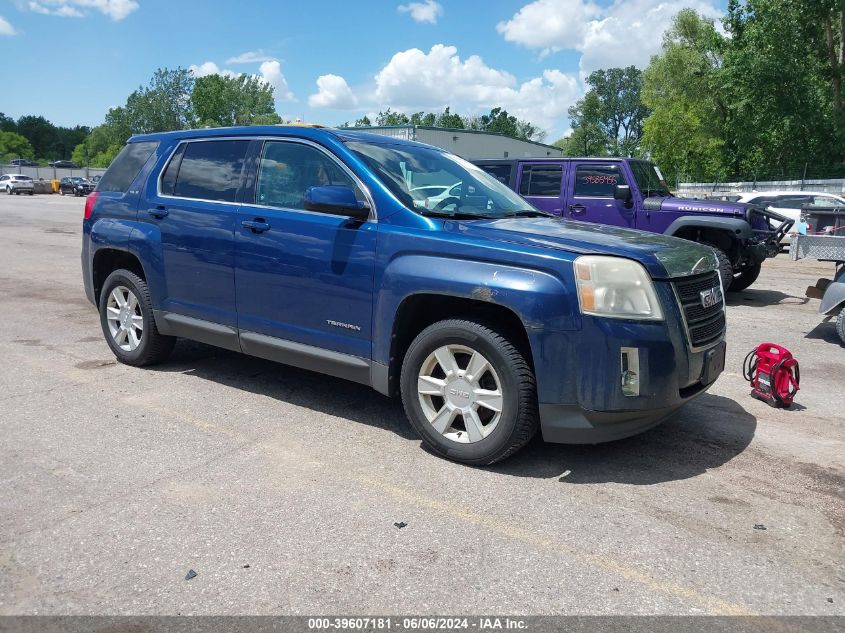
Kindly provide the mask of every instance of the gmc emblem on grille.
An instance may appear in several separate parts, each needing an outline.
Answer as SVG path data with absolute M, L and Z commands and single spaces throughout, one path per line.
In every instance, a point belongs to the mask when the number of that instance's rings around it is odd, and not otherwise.
M 706 290 L 700 292 L 700 297 L 701 305 L 705 308 L 709 308 L 715 306 L 721 299 L 719 287 L 713 287 L 713 288 Z

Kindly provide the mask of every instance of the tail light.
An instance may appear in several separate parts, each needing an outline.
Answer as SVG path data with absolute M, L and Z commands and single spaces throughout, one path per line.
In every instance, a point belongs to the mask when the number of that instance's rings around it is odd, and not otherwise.
M 84 219 L 89 219 L 91 216 L 98 196 L 98 192 L 92 192 L 87 196 L 86 200 L 84 212 Z

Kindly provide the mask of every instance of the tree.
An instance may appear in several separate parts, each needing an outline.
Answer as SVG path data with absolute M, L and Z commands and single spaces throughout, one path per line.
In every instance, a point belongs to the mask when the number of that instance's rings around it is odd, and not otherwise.
M 716 30 L 713 22 L 700 16 L 690 8 L 677 13 L 671 28 L 665 34 L 661 53 L 653 57 L 644 74 L 642 100 L 652 113 L 645 119 L 642 144 L 653 160 L 663 167 L 671 181 L 677 180 L 679 174 L 694 180 L 714 180 L 725 172 L 724 150 L 727 109 L 722 88 L 722 59 L 726 41 Z
M 16 127 L 17 133 L 25 137 L 32 146 L 36 157 L 51 159 L 62 158 L 57 148 L 59 144 L 59 136 L 57 128 L 43 116 L 25 115 L 18 119 Z
M 447 106 L 442 114 L 436 116 L 435 125 L 439 127 L 458 129 L 465 129 L 465 124 L 464 120 L 460 115 L 451 113 L 450 111 L 450 107 Z
M 723 60 L 720 89 L 725 98 L 725 158 L 729 172 L 739 175 L 778 178 L 800 175 L 806 164 L 825 171 L 829 167 L 842 165 L 845 151 L 842 119 L 836 108 L 841 108 L 842 0 L 730 0 L 724 23 L 730 36 Z
M 22 158 L 33 159 L 35 155 L 33 148 L 27 139 L 23 136 L 14 132 L 0 131 L 0 158 L 5 163 L 16 158 Z
M 565 156 L 603 156 L 608 155 L 608 142 L 606 134 L 600 123 L 601 115 L 601 104 L 598 96 L 595 91 L 588 91 L 585 96 L 568 109 L 568 113 L 572 127 L 572 131 L 568 137 L 559 140 L 553 144 L 561 148 Z
M 0 131 L 7 132 L 17 132 L 17 125 L 15 120 L 4 113 L 0 112 Z
M 174 70 L 166 69 L 157 69 L 147 87 L 140 87 L 130 95 L 124 108 L 129 127 L 133 133 L 147 133 L 191 128 L 194 122 L 194 116 L 191 106 L 191 95 L 195 81 L 193 74 L 188 70 L 180 67 Z
M 256 77 L 243 74 L 233 77 L 214 74 L 197 79 L 191 93 L 191 105 L 198 125 L 211 127 L 278 123 L 282 120 L 275 111 L 273 94 L 274 90 L 271 85 Z
M 392 111 L 389 107 L 384 112 L 380 111 L 377 116 L 375 125 L 380 126 L 393 126 L 406 125 L 410 124 L 410 119 L 404 113 Z
M 534 126 L 529 122 L 517 119 L 517 117 L 509 114 L 507 111 L 500 107 L 492 108 L 489 114 L 481 115 L 474 123 L 474 125 L 466 125 L 471 129 L 479 129 L 485 131 L 502 134 L 514 138 L 526 140 L 536 140 L 540 141 L 545 137 L 545 133 Z
M 643 80 L 641 71 L 633 66 L 623 68 L 613 68 L 595 71 L 588 76 L 586 83 L 590 88 L 582 99 L 569 109 L 570 121 L 573 128 L 573 138 L 578 140 L 573 149 L 581 145 L 589 151 L 588 155 L 609 153 L 613 155 L 634 156 L 641 154 L 640 143 L 643 133 L 643 122 L 649 111 L 640 98 Z M 597 137 L 600 130 L 604 142 L 599 142 Z
M 363 117 L 355 121 L 354 126 L 355 127 L 368 127 L 372 125 L 371 121 L 370 120 L 365 114 Z

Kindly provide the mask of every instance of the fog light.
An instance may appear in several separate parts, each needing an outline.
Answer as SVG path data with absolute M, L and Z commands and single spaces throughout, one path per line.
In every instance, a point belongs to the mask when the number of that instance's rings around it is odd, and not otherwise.
M 621 386 L 623 395 L 631 397 L 639 396 L 640 392 L 640 379 L 639 356 L 638 348 L 621 347 Z

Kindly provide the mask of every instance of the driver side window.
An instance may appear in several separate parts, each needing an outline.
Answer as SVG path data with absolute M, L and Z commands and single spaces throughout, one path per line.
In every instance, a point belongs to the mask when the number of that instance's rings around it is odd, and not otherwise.
M 358 200 L 364 201 L 365 198 L 351 177 L 340 168 L 337 163 L 320 150 L 301 143 L 278 141 L 268 141 L 264 146 L 260 160 L 255 203 L 267 206 L 299 210 L 304 210 L 305 193 L 309 187 L 332 185 L 346 186 L 353 190 Z

